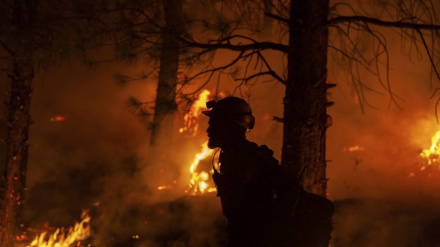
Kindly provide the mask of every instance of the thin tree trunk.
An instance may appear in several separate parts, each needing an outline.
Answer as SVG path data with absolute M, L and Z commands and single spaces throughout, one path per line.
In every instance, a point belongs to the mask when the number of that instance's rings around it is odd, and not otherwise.
M 178 80 L 177 76 L 178 72 L 179 56 L 179 36 L 182 24 L 183 9 L 183 0 L 164 0 L 163 3 L 165 19 L 166 25 L 162 33 L 162 47 L 160 61 L 159 77 L 152 128 L 150 143 L 153 145 L 159 145 L 165 142 L 170 142 L 172 137 L 174 117 L 176 109 L 176 104 L 175 100 L 176 96 L 176 88 L 178 84 Z
M 329 0 L 291 0 L 291 15 L 289 27 L 290 34 L 288 60 L 288 74 L 284 104 L 284 128 L 282 158 L 282 164 L 299 177 L 306 190 L 325 196 L 326 192 L 326 165 L 325 154 L 327 114 L 326 110 L 327 92 L 326 80 L 327 76 L 327 61 L 328 29 L 326 23 L 328 14 Z
M 24 202 L 24 192 L 26 184 L 26 175 L 28 156 L 29 138 L 29 129 L 31 121 L 29 112 L 31 99 L 32 85 L 32 81 L 34 77 L 33 67 L 29 64 L 21 65 L 14 63 L 12 72 L 9 76 L 11 80 L 11 89 L 8 107 L 9 112 L 8 119 L 8 125 L 6 159 L 6 164 L 4 174 L 4 182 L 2 190 L 2 203 L 0 223 L 0 246 L 5 247 L 13 247 L 16 235 L 22 234 L 18 232 L 20 222 L 20 212 Z

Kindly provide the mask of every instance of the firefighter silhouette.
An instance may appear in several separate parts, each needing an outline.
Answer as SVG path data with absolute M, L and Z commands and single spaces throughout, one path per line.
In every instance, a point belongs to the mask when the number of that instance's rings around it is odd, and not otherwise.
M 292 215 L 298 196 L 298 181 L 279 165 L 278 161 L 273 156 L 273 152 L 265 146 L 261 146 L 247 140 L 246 133 L 254 127 L 255 121 L 250 105 L 242 99 L 237 97 L 227 97 L 218 101 L 211 101 L 207 102 L 208 111 L 203 112 L 209 119 L 207 131 L 209 148 L 220 148 L 218 170 L 214 167 L 213 179 L 218 191 L 217 195 L 220 199 L 223 213 L 227 222 L 226 238 L 228 247 L 235 247 L 284 246 L 283 228 L 288 224 L 288 220 Z
M 202 113 L 209 117 L 207 132 L 209 149 L 220 148 L 218 171 L 212 163 L 214 171 L 212 176 L 220 198 L 223 213 L 227 221 L 227 247 L 323 247 L 328 246 L 333 228 L 332 217 L 334 213 L 334 204 L 327 198 L 305 191 L 297 178 L 288 172 L 273 156 L 273 151 L 264 145 L 260 146 L 247 140 L 246 133 L 254 128 L 255 120 L 250 105 L 242 99 L 237 97 L 228 97 L 217 101 L 211 101 L 207 102 L 208 111 Z

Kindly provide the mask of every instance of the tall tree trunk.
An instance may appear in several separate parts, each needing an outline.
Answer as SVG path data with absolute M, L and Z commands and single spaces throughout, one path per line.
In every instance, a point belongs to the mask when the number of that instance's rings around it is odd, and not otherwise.
M 31 121 L 29 112 L 31 99 L 32 87 L 32 81 L 34 77 L 33 67 L 28 64 L 20 64 L 14 63 L 12 71 L 9 76 L 11 80 L 11 90 L 8 105 L 8 125 L 6 159 L 6 164 L 4 174 L 4 182 L 2 190 L 2 199 L 0 223 L 0 246 L 5 247 L 14 247 L 15 237 L 21 233 L 17 232 L 20 224 L 20 212 L 24 202 L 24 193 L 26 181 L 26 175 L 28 156 L 28 150 L 29 144 L 28 140 L 29 134 L 29 129 Z
M 160 145 L 169 142 L 172 137 L 174 117 L 176 109 L 176 104 L 175 100 L 176 96 L 176 88 L 178 84 L 178 80 L 177 76 L 178 72 L 179 56 L 179 40 L 178 38 L 182 28 L 183 12 L 183 0 L 164 0 L 163 4 L 165 20 L 166 25 L 162 33 L 162 44 L 160 62 L 159 78 L 157 91 L 150 143 L 153 145 Z
M 290 34 L 288 60 L 288 74 L 284 104 L 284 126 L 282 160 L 282 164 L 299 177 L 306 190 L 325 196 L 326 192 L 326 167 L 325 152 L 327 111 L 326 113 L 327 89 L 326 81 L 327 75 L 327 61 L 328 29 L 326 23 L 328 15 L 329 0 L 291 0 L 291 16 L 289 26 Z
M 26 175 L 28 158 L 30 117 L 30 108 L 32 88 L 32 82 L 34 78 L 33 53 L 33 29 L 35 21 L 36 9 L 37 0 L 15 0 L 11 6 L 12 8 L 10 19 L 13 32 L 13 42 L 10 44 L 2 44 L 7 51 L 11 62 L 10 70 L 8 75 L 11 83 L 8 105 L 8 123 L 6 147 L 6 161 L 0 196 L 0 246 L 5 247 L 15 247 L 15 237 L 20 233 L 18 231 L 20 223 L 21 210 L 24 202 L 24 194 L 26 183 Z

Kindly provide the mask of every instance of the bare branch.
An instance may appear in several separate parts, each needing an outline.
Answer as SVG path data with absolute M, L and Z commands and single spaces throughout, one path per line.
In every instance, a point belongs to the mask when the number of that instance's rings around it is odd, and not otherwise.
M 433 65 L 432 68 L 433 68 L 435 73 L 438 79 L 439 78 L 440 80 L 440 76 L 439 72 L 434 64 L 435 64 L 434 59 L 432 55 L 429 51 L 428 44 L 427 44 L 423 34 L 420 30 L 416 30 L 418 34 L 419 34 L 426 51 L 427 54 L 429 58 L 432 65 Z
M 190 81 L 203 75 L 209 74 L 210 79 L 214 73 L 217 72 L 222 71 L 234 65 L 240 60 L 241 60 L 245 51 L 241 51 L 237 57 L 227 64 L 223 65 L 224 66 L 215 67 L 211 69 L 204 70 L 194 75 L 187 79 L 187 81 Z M 205 87 L 209 80 L 207 80 L 207 81 L 197 88 L 193 93 L 198 91 Z
M 283 79 L 273 71 L 271 70 L 272 71 L 267 71 L 261 72 L 248 76 L 244 78 L 238 78 L 235 80 L 247 81 L 251 80 L 257 77 L 265 75 L 269 75 L 273 77 L 278 81 L 285 85 L 286 83 L 287 82 Z
M 277 15 L 271 13 L 265 12 L 264 15 L 279 21 L 286 24 L 290 24 L 289 23 L 290 20 Z
M 378 26 L 389 27 L 402 28 L 406 28 L 422 30 L 440 30 L 440 25 L 430 24 L 425 24 L 409 22 L 407 20 L 391 21 L 386 21 L 368 17 L 364 16 L 340 16 L 328 20 L 327 22 L 330 26 L 342 23 L 361 22 L 367 24 L 373 24 Z
M 7 46 L 4 42 L 0 42 L 0 44 L 5 50 L 7 52 L 13 57 L 15 57 L 15 52 Z
M 190 40 L 187 38 L 181 41 L 187 45 L 187 46 L 205 49 L 225 49 L 235 51 L 261 50 L 275 50 L 280 51 L 284 53 L 288 53 L 288 47 L 287 45 L 271 42 L 261 42 L 249 44 L 231 44 L 229 38 L 226 43 L 222 42 L 216 43 L 201 43 L 194 40 Z

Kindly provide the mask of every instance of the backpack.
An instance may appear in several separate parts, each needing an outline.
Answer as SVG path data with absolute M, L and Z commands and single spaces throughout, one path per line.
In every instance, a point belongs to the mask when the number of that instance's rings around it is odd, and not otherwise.
M 280 247 L 328 247 L 333 227 L 332 217 L 335 209 L 333 203 L 328 199 L 322 196 L 308 192 L 298 183 L 293 183 L 295 187 L 291 191 L 297 195 L 296 200 L 292 206 L 293 210 L 291 216 L 274 229 L 275 242 L 273 246 Z M 266 164 L 279 166 L 279 162 L 273 155 L 273 151 L 265 145 L 257 146 L 256 144 L 258 160 Z M 212 177 L 217 188 L 218 196 L 224 193 L 224 191 L 235 190 L 224 179 L 223 175 L 219 173 L 213 164 L 213 172 Z
M 331 233 L 333 229 L 333 224 L 332 217 L 334 213 L 334 204 L 326 198 L 316 194 L 305 191 L 303 188 L 300 188 L 300 193 L 295 211 L 293 216 L 292 225 L 294 232 L 293 236 L 295 245 L 291 246 L 306 247 L 327 247 L 331 238 Z
M 325 247 L 329 246 L 329 242 L 331 237 L 331 233 L 333 229 L 333 223 L 332 218 L 335 208 L 333 202 L 322 196 L 308 192 L 299 184 L 298 185 L 297 189 L 299 195 L 294 207 L 293 217 L 287 222 L 287 226 L 283 226 L 285 232 L 279 239 L 279 246 L 312 247 Z M 263 144 L 259 149 L 266 156 L 271 156 L 271 162 L 279 164 L 277 160 L 273 157 L 273 151 Z

